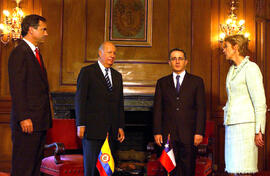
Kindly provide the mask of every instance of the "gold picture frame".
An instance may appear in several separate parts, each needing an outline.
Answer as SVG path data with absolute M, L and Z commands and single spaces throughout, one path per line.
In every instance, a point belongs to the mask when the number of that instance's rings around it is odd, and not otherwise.
M 106 0 L 106 12 L 105 17 L 106 15 L 105 28 L 105 40 L 113 43 L 117 46 L 139 46 L 152 47 L 152 22 L 153 4 L 153 0 Z

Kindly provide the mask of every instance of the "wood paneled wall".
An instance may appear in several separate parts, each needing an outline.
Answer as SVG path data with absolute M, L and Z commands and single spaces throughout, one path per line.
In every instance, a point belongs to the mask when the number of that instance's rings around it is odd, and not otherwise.
M 222 108 L 226 101 L 225 80 L 229 66 L 222 54 L 221 43 L 218 42 L 219 31 L 219 24 L 224 23 L 229 11 L 229 0 L 153 0 L 152 33 L 152 47 L 138 47 L 134 46 L 126 47 L 122 46 L 117 48 L 117 59 L 114 67 L 122 73 L 124 80 L 124 90 L 125 94 L 153 94 L 156 80 L 161 77 L 171 72 L 167 63 L 168 57 L 168 52 L 171 48 L 178 47 L 183 49 L 187 52 L 187 56 L 189 60 L 188 71 L 202 77 L 205 83 L 207 100 L 207 118 L 216 121 L 215 161 L 214 159 L 215 169 L 222 172 L 224 168 L 224 137 L 223 116 Z M 81 67 L 92 63 L 97 60 L 97 51 L 100 44 L 104 41 L 105 33 L 105 23 L 106 1 L 94 0 L 22 0 L 21 5 L 26 14 L 37 13 L 42 15 L 47 18 L 48 31 L 49 35 L 46 42 L 41 48 L 45 64 L 47 68 L 51 92 L 75 92 L 76 88 L 76 79 Z M 6 47 L 1 44 L 0 51 L 0 64 L 1 68 L 0 75 L 0 134 L 8 134 L 4 142 L 0 145 L 0 166 L 2 161 L 1 156 L 5 156 L 6 161 L 10 159 L 11 143 L 9 139 L 10 131 L 8 127 L 9 119 L 10 104 L 7 69 L 7 64 L 8 56 L 14 44 L 10 42 Z M 240 0 L 239 9 L 237 15 L 239 19 L 245 19 L 247 28 L 251 35 L 250 48 L 254 61 L 258 61 L 255 53 L 256 51 L 256 14 L 261 13 L 261 11 L 256 12 L 256 5 L 270 2 L 267 0 Z M 5 9 L 12 9 L 15 5 L 14 1 L 4 0 L 0 0 L 0 10 Z M 265 168 L 266 159 L 261 157 L 260 168 Z M 264 16 L 269 15 L 269 8 L 265 8 Z M 10 148 L 5 152 L 1 152 L 5 148 Z M 260 63 L 259 66 L 263 67 L 264 63 Z M 270 148 L 268 144 L 266 151 Z
M 12 147 L 11 140 L 11 132 L 9 124 L 9 120 L 10 112 L 11 102 L 9 98 L 0 98 L 0 133 L 1 137 L 0 148 L 0 171 L 7 171 L 10 169 L 11 151 Z
M 49 19 L 48 23 L 48 27 L 49 34 L 48 41 L 55 41 L 44 44 L 44 48 L 47 52 L 42 54 L 48 58 L 47 66 L 55 69 L 49 71 L 50 81 L 59 84 L 51 84 L 51 91 L 75 91 L 75 87 L 78 73 L 81 67 L 89 64 L 97 60 L 97 53 L 99 45 L 104 41 L 105 29 L 105 11 L 106 5 L 105 1 L 93 0 L 89 0 L 79 1 L 72 0 L 68 1 L 46 1 L 43 5 L 43 15 Z M 128 93 L 139 94 L 153 94 L 156 80 L 163 75 L 170 73 L 170 69 L 167 63 L 169 49 L 173 47 L 178 47 L 186 49 L 190 58 L 191 46 L 191 1 L 154 1 L 153 5 L 152 38 L 152 47 L 117 47 L 117 59 L 114 67 L 122 73 L 124 81 L 124 91 L 127 95 Z M 54 6 L 54 12 L 49 8 Z M 174 7 L 181 7 L 181 11 Z

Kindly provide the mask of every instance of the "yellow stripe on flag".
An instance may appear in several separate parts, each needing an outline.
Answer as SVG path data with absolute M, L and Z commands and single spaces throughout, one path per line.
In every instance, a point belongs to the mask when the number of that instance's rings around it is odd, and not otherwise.
M 108 136 L 107 136 L 105 141 L 101 149 L 102 154 L 103 153 L 107 153 L 109 155 L 110 159 L 108 163 L 112 171 L 113 174 L 114 170 L 114 160 L 111 153 L 110 147 L 108 141 Z

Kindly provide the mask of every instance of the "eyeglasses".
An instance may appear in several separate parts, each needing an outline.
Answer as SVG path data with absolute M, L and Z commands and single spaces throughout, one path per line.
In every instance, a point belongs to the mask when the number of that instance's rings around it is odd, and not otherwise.
M 186 59 L 182 57 L 173 57 L 169 59 L 172 61 L 177 61 L 175 60 L 180 61 L 184 61 Z

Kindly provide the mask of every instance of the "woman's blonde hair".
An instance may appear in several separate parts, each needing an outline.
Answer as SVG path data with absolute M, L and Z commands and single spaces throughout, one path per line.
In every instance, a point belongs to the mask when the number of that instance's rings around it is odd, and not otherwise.
M 233 35 L 229 36 L 224 39 L 225 42 L 229 42 L 232 46 L 238 45 L 238 51 L 241 56 L 246 56 L 248 52 L 248 38 L 244 37 L 243 35 L 237 34 L 238 35 Z

